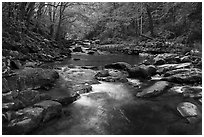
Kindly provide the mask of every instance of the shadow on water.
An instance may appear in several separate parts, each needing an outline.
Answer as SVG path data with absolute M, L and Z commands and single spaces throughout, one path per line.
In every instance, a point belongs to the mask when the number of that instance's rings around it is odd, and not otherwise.
M 122 54 L 112 54 L 96 55 L 78 54 L 73 54 L 72 57 L 67 59 L 62 62 L 58 63 L 54 63 L 56 67 L 57 66 L 64 65 L 70 64 L 68 65 L 85 66 L 97 66 L 95 67 L 103 66 L 110 63 L 119 62 L 126 62 L 132 65 L 138 64 L 142 62 L 143 61 L 145 57 L 139 56 L 128 55 Z M 75 60 L 76 59 L 78 60 Z

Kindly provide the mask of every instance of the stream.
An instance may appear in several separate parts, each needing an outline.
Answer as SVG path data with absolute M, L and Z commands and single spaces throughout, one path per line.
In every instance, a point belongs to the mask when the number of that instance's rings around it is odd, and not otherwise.
M 185 118 L 182 117 L 176 109 L 177 104 L 181 102 L 187 100 L 178 95 L 169 95 L 171 96 L 162 95 L 158 97 L 145 99 L 135 97 L 134 90 L 130 85 L 123 83 L 100 82 L 100 84 L 92 84 L 92 91 L 88 93 L 81 94 L 81 97 L 73 103 L 62 109 L 66 112 L 63 116 L 54 120 L 39 128 L 31 134 L 36 134 L 40 135 L 44 134 L 51 135 L 132 135 L 134 134 L 149 135 L 160 134 L 158 135 L 173 134 L 201 134 L 201 123 L 193 125 L 190 125 Z M 60 64 L 54 64 L 57 66 L 62 66 L 66 64 L 70 64 L 74 65 L 83 66 L 87 65 L 98 66 L 120 61 L 126 62 L 132 65 L 140 63 L 143 59 L 143 58 L 139 56 L 121 55 L 104 55 L 100 56 L 86 55 L 74 55 L 73 58 L 80 58 L 80 60 L 76 61 L 69 59 L 64 61 Z M 130 82 L 140 82 L 139 80 L 135 79 L 129 79 Z M 142 83 L 144 87 L 149 83 Z M 149 84 L 155 83 L 151 81 L 150 80 Z

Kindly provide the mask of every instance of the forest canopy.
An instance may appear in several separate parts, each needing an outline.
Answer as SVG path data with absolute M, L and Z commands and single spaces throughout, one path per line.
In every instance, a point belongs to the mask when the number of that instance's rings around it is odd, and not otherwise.
M 57 40 L 62 39 L 99 39 L 102 41 L 112 43 L 117 43 L 121 41 L 135 41 L 142 35 L 155 38 L 172 39 L 182 43 L 190 43 L 200 41 L 202 40 L 202 2 L 133 2 L 104 2 L 106 3 L 98 2 L 4 2 L 2 5 L 2 13 L 3 26 L 11 25 L 7 22 L 12 22 L 15 24 L 22 24 L 31 29 L 48 37 L 48 38 Z M 4 30 L 7 27 L 3 27 Z

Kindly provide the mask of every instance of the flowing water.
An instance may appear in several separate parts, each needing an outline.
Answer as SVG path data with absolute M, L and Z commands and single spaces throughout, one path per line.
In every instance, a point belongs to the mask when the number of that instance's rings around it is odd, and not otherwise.
M 127 134 L 125 135 L 134 134 L 201 134 L 201 129 L 202 123 L 195 124 L 191 124 L 177 112 L 176 107 L 180 102 L 186 101 L 189 99 L 185 99 L 180 95 L 162 95 L 158 97 L 154 98 L 143 99 L 135 97 L 136 92 L 129 84 L 121 83 L 101 82 L 101 84 L 96 84 L 92 85 L 92 91 L 89 93 L 81 94 L 81 97 L 73 103 L 62 109 L 65 111 L 63 116 L 50 122 L 36 130 L 31 134 L 44 134 L 67 135 L 108 135 Z M 79 56 L 73 56 L 81 59 L 81 61 L 66 60 L 60 65 L 64 64 L 85 65 L 92 65 L 97 66 L 119 61 L 123 61 L 127 62 L 131 64 L 137 64 L 143 60 L 139 57 L 123 55 L 112 55 L 100 57 L 98 56 L 87 56 L 81 55 Z M 141 83 L 144 87 L 155 82 L 151 81 L 146 83 Z M 130 82 L 135 82 L 140 83 L 140 81 L 135 79 L 129 79 Z

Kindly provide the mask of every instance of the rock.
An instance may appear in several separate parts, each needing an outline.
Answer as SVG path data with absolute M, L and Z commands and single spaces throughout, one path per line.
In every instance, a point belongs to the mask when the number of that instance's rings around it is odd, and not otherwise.
M 18 91 L 9 91 L 11 92 L 3 93 L 2 94 L 2 101 L 3 103 L 7 103 L 13 101 L 14 101 L 15 97 L 16 99 L 18 95 Z
M 34 105 L 34 107 L 38 107 L 43 109 L 43 122 L 45 122 L 57 116 L 60 116 L 61 114 L 62 109 L 62 105 L 58 102 L 49 100 L 44 100 L 46 101 L 43 101 Z
M 73 52 L 83 52 L 82 48 L 80 47 L 75 47 L 73 50 Z
M 155 66 L 153 65 L 146 65 L 148 66 L 144 65 L 140 65 L 139 68 L 143 69 L 143 72 L 147 71 L 145 72 L 149 75 L 147 76 L 151 76 L 155 75 L 157 70 Z
M 19 60 L 12 60 L 10 63 L 10 68 L 13 69 L 20 69 L 22 65 L 21 64 Z
M 191 60 L 189 56 L 182 56 L 184 57 L 180 58 L 181 63 L 191 62 Z
M 193 69 L 181 69 L 173 70 L 165 73 L 167 74 L 163 75 L 166 77 L 162 78 L 162 80 L 167 80 L 167 81 L 181 84 L 185 83 L 186 84 L 198 84 L 202 82 L 202 72 L 201 70 L 196 68 L 191 68 Z
M 80 95 L 79 93 L 76 93 L 71 96 L 62 96 L 55 99 L 53 99 L 53 101 L 57 101 L 58 102 L 63 106 L 70 104 L 77 100 L 78 97 L 79 99 Z
M 107 70 L 102 70 L 98 72 L 97 73 L 95 76 L 96 77 L 105 77 L 110 76 L 109 71 Z
M 23 66 L 26 67 L 30 67 L 34 68 L 39 64 L 36 62 L 25 62 L 27 63 Z
M 85 69 L 89 69 L 96 70 L 98 68 L 95 66 L 83 66 L 80 68 Z
M 8 81 L 4 78 L 2 78 L 2 93 L 6 93 L 10 91 L 8 84 Z
M 136 96 L 139 97 L 152 97 L 157 96 L 165 92 L 165 91 L 169 86 L 170 84 L 168 82 L 164 81 L 159 81 L 157 82 L 151 86 L 142 90 L 142 92 L 138 92 Z
M 139 78 L 146 79 L 150 79 L 150 77 L 148 73 L 148 72 L 144 66 L 141 66 L 137 67 L 139 66 L 135 66 L 130 69 L 128 71 L 129 76 L 127 77 L 132 78 Z
M 188 102 L 181 102 L 183 103 L 178 104 L 177 109 L 181 115 L 185 118 L 192 124 L 197 122 L 201 120 L 202 116 L 202 115 L 197 106 L 192 103 Z
M 154 65 L 162 65 L 166 63 L 176 63 L 181 59 L 176 58 L 179 56 L 177 54 L 165 53 L 164 54 L 160 54 L 156 56 L 153 60 L 154 61 Z
M 2 130 L 8 134 L 26 134 L 30 132 L 34 129 L 38 127 L 41 123 L 41 122 L 43 115 L 43 109 L 41 108 L 26 108 L 21 110 L 20 110 L 16 112 L 15 113 L 13 117 L 6 128 L 2 128 L 4 129 Z
M 151 64 L 150 61 L 146 60 L 145 60 L 141 63 L 145 65 L 150 65 Z
M 186 86 L 181 89 L 183 92 L 182 93 L 184 97 L 198 98 L 202 98 L 202 87 L 188 87 Z
M 96 52 L 94 51 L 88 51 L 87 54 L 92 55 Z
M 162 65 L 166 63 L 164 59 L 158 58 L 159 59 L 154 59 L 154 63 L 152 64 L 157 65 Z
M 118 62 L 114 63 L 105 65 L 105 68 L 109 69 L 113 69 L 124 70 L 126 71 L 131 69 L 131 65 L 125 62 Z
M 92 91 L 92 86 L 88 84 L 77 84 L 72 87 L 74 92 L 77 92 L 81 94 L 84 93 L 90 93 L 88 92 Z
M 34 68 L 27 68 L 27 67 L 17 73 L 16 76 L 11 77 L 7 78 L 9 88 L 12 90 L 23 90 L 29 88 L 38 89 L 36 88 L 51 87 L 53 85 L 56 80 L 57 79 L 59 78 L 59 74 L 55 71 L 50 69 Z
M 158 65 L 157 68 L 158 68 L 157 72 L 162 73 L 160 74 L 165 73 L 168 71 L 177 69 L 188 68 L 189 68 L 193 65 L 190 63 L 183 63 L 179 64 L 170 64 Z
M 2 111 L 16 110 L 26 107 L 24 105 L 20 100 L 16 99 L 10 102 L 4 103 L 2 103 Z

